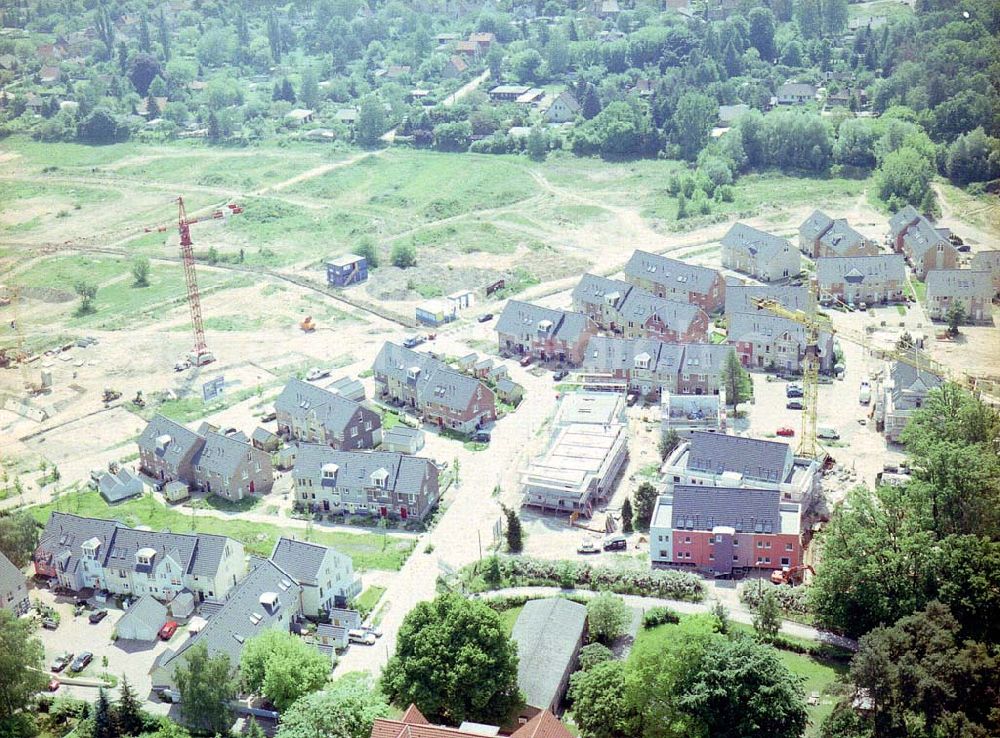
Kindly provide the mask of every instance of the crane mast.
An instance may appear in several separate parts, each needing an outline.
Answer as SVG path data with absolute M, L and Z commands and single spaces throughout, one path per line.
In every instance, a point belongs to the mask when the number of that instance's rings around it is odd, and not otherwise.
M 193 244 L 190 234 L 190 222 L 187 217 L 183 197 L 178 197 L 178 227 L 182 260 L 185 276 L 188 300 L 195 340 L 191 360 L 195 366 L 210 363 L 214 358 L 208 350 L 205 338 L 199 291 L 197 280 L 193 250 Z

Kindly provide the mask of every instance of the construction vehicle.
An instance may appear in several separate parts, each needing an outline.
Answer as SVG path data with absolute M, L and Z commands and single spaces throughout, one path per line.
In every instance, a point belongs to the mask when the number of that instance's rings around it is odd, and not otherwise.
M 143 408 L 146 404 L 141 389 L 136 394 L 132 401 L 133 405 L 138 408 Z
M 119 399 L 122 395 L 120 391 L 110 388 L 106 388 L 103 390 L 102 399 L 105 407 L 109 406 L 111 403 Z
M 770 578 L 772 584 L 779 585 L 786 584 L 793 585 L 800 584 L 806 571 L 815 576 L 815 571 L 811 565 L 805 564 L 801 564 L 793 567 L 786 566 L 772 572 Z
M 854 332 L 834 328 L 830 319 L 817 313 L 815 295 L 816 285 L 814 280 L 810 280 L 810 297 L 806 311 L 789 308 L 773 298 L 755 298 L 751 301 L 757 308 L 796 322 L 807 329 L 806 347 L 803 365 L 803 396 L 802 435 L 796 455 L 823 460 L 828 456 L 817 442 L 817 428 L 819 369 L 819 335 L 825 333 L 851 342 L 865 349 L 878 358 L 901 362 L 954 382 L 978 395 L 984 392 L 995 395 L 997 383 L 995 379 L 973 375 L 965 372 L 952 372 L 940 363 L 934 360 L 923 350 L 914 346 L 877 347 L 865 336 Z
M 312 317 L 313 316 L 305 316 L 300 322 L 299 326 L 302 331 L 308 333 L 314 332 L 316 329 L 316 324 Z

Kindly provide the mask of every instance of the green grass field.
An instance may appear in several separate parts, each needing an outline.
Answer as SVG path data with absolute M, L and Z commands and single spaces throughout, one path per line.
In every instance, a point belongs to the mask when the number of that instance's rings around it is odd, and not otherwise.
M 170 530 L 174 532 L 202 532 L 228 536 L 242 542 L 248 553 L 269 556 L 278 537 L 284 532 L 279 525 L 236 519 L 224 519 L 202 515 L 183 507 L 166 507 L 149 495 L 109 506 L 97 492 L 86 491 L 65 494 L 57 502 L 29 508 L 36 519 L 43 524 L 54 510 L 86 516 L 116 519 L 130 526 L 146 525 L 155 530 Z M 351 557 L 354 567 L 360 571 L 371 569 L 398 571 L 414 548 L 414 540 L 389 535 L 342 533 L 313 528 L 309 531 L 296 529 L 295 533 L 311 541 L 330 546 Z

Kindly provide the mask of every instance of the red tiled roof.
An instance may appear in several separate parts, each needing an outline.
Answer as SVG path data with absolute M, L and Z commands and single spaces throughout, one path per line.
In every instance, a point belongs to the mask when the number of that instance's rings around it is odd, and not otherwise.
M 428 725 L 429 721 L 425 717 L 418 709 L 415 704 L 411 704 L 404 713 L 401 718 L 401 722 L 411 724 Z
M 571 734 L 565 726 L 550 712 L 546 710 L 539 713 L 516 731 L 512 734 L 511 738 L 571 738 Z

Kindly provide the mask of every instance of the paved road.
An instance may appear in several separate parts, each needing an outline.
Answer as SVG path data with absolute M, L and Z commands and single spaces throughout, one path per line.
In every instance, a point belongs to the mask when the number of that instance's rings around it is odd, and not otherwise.
M 652 607 L 665 606 L 679 613 L 688 614 L 708 612 L 715 603 L 711 600 L 696 603 L 670 599 L 629 595 L 622 595 L 623 600 L 631 607 L 645 610 Z M 792 621 L 784 620 L 781 626 L 781 632 L 788 635 L 842 647 L 852 651 L 857 651 L 858 647 L 857 641 Z M 598 594 L 590 590 L 564 589 L 553 587 L 518 587 L 498 590 L 485 594 L 484 597 L 518 596 L 541 596 L 572 595 L 590 598 Z M 731 620 L 745 624 L 753 624 L 753 615 L 745 606 L 728 601 L 726 605 Z

